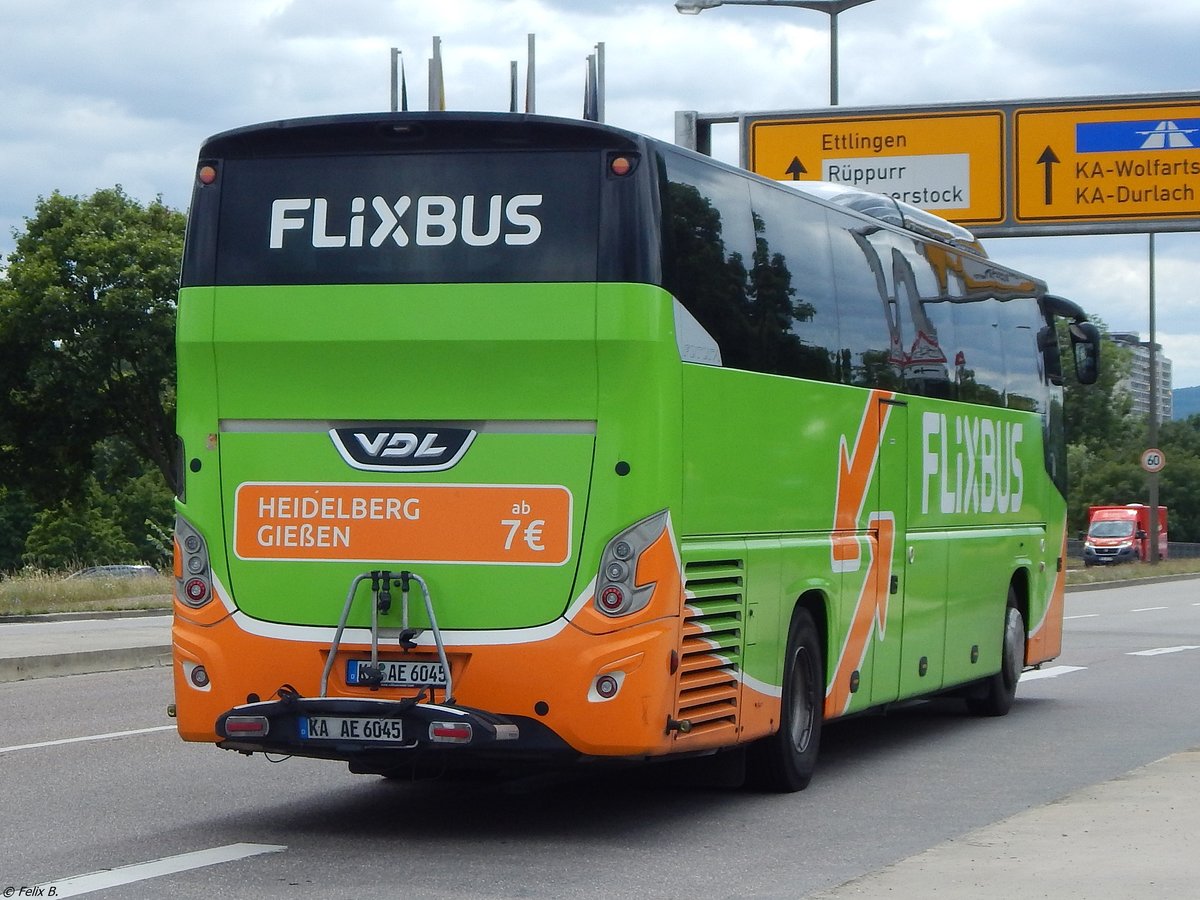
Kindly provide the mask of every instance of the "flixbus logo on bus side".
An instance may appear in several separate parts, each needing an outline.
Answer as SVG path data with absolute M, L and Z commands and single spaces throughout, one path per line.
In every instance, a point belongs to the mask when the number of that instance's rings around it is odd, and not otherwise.
M 1024 493 L 1024 475 L 1019 450 L 1024 438 L 1024 424 L 974 415 L 953 415 L 925 412 L 922 417 L 922 492 L 921 513 L 928 513 L 932 507 L 944 514 L 981 513 L 1015 513 L 1021 510 Z
M 476 436 L 475 430 L 458 428 L 429 428 L 406 426 L 385 427 L 346 427 L 330 429 L 329 435 L 342 458 L 352 467 L 366 471 L 418 471 L 425 472 L 442 471 L 453 467 L 462 457 Z
M 380 247 L 390 239 L 397 246 L 447 246 L 458 241 L 472 247 L 487 247 L 502 241 L 511 247 L 534 244 L 542 234 L 541 220 L 531 212 L 542 204 L 542 194 L 520 194 L 507 198 L 496 194 L 486 198 L 467 195 L 458 200 L 446 195 L 402 196 L 392 201 L 379 195 L 371 198 L 369 215 L 367 197 L 354 197 L 347 206 L 332 207 L 327 198 L 280 198 L 272 201 L 269 244 L 271 249 L 282 249 L 288 232 L 306 234 L 313 248 Z

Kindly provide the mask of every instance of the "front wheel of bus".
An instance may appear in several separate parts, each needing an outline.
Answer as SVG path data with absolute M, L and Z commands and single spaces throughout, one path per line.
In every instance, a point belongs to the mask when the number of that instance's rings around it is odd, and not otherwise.
M 813 774 L 817 758 L 823 719 L 824 671 L 820 639 L 811 615 L 807 610 L 800 609 L 794 614 L 789 633 L 784 670 L 780 728 L 776 733 L 757 742 L 749 748 L 747 760 L 747 781 L 753 788 L 778 792 L 796 792 L 808 786 Z
M 1025 622 L 1016 601 L 1015 591 L 1010 586 L 1002 642 L 1001 670 L 986 681 L 982 692 L 967 699 L 968 709 L 977 715 L 990 716 L 1002 716 L 1008 713 L 1014 701 L 1017 687 L 1025 663 Z

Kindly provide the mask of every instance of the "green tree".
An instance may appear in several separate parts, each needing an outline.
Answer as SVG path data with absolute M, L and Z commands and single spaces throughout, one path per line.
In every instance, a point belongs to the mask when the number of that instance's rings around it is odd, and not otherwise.
M 1129 413 L 1130 399 L 1119 387 L 1120 379 L 1129 371 L 1130 352 L 1106 340 L 1101 343 L 1101 377 L 1095 386 L 1081 386 L 1075 381 L 1066 352 L 1063 357 L 1065 378 L 1069 484 L 1068 511 L 1069 533 L 1085 530 L 1088 506 L 1149 502 L 1147 475 L 1140 469 L 1139 458 L 1148 441 L 1145 421 Z M 1159 504 L 1169 508 L 1169 533 L 1172 541 L 1200 542 L 1200 414 L 1183 421 L 1164 422 L 1160 425 L 1158 443 L 1169 463 L 1159 476 Z
M 1076 380 L 1070 341 L 1065 324 L 1060 319 L 1058 336 L 1064 382 L 1064 420 L 1067 444 L 1082 445 L 1096 454 L 1134 439 L 1139 425 L 1130 416 L 1132 399 L 1121 387 L 1121 382 L 1129 373 L 1132 360 L 1131 351 L 1104 337 L 1100 342 L 1100 375 L 1094 385 L 1082 385 Z M 1092 318 L 1104 336 L 1108 329 L 1102 321 Z
M 28 501 L 21 491 L 0 485 L 0 579 L 3 572 L 19 568 L 22 562 L 26 536 L 32 524 L 36 510 Z
M 9 487 L 19 486 L 42 506 L 53 507 L 66 497 L 78 497 L 91 468 L 94 445 L 107 436 L 121 436 L 170 483 L 174 433 L 174 321 L 185 216 L 156 200 L 144 207 L 117 186 L 81 199 L 57 193 L 39 200 L 34 214 L 19 233 L 0 286 L 0 468 Z
M 167 562 L 170 550 L 170 541 L 164 549 L 160 534 L 171 532 L 174 515 L 173 492 L 166 486 L 160 473 L 146 464 L 125 440 L 110 437 L 96 446 L 93 474 L 88 480 L 86 496 L 94 506 L 119 527 L 123 535 L 135 548 L 135 556 L 126 561 L 143 562 L 161 567 Z
M 1159 502 L 1168 508 L 1168 530 L 1171 541 L 1200 542 L 1200 415 L 1192 415 L 1187 420 L 1163 422 L 1159 432 L 1159 446 L 1166 456 L 1167 464 L 1159 476 Z
M 1063 418 L 1067 444 L 1068 506 L 1068 534 L 1086 530 L 1088 506 L 1134 502 L 1144 499 L 1145 490 L 1134 449 L 1139 442 L 1140 424 L 1130 415 L 1131 397 L 1120 387 L 1131 366 L 1131 352 L 1107 339 L 1101 339 L 1100 374 L 1096 384 L 1082 385 L 1076 380 L 1070 341 L 1065 323 L 1059 321 L 1058 340 L 1063 376 L 1064 398 Z M 1103 334 L 1108 331 L 1103 321 L 1092 319 Z
M 137 549 L 125 537 L 118 525 L 98 508 L 86 502 L 63 501 L 59 506 L 38 513 L 26 539 L 23 561 L 26 565 L 45 570 L 62 570 L 81 564 L 86 565 L 124 563 L 137 558 Z
M 28 502 L 21 492 L 0 487 L 0 572 L 26 565 L 48 568 L 65 568 L 79 564 L 146 562 L 161 568 L 168 564 L 171 547 L 170 534 L 174 513 L 173 498 L 160 473 L 139 456 L 126 441 L 109 437 L 94 448 L 94 467 L 76 496 L 39 511 Z

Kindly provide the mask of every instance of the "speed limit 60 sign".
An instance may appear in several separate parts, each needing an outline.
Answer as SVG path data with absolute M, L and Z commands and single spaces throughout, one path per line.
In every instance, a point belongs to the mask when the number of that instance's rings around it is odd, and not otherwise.
M 1141 456 L 1140 463 L 1141 467 L 1148 473 L 1156 473 L 1162 470 L 1165 465 L 1165 456 L 1161 450 L 1156 448 L 1151 448 L 1144 451 Z

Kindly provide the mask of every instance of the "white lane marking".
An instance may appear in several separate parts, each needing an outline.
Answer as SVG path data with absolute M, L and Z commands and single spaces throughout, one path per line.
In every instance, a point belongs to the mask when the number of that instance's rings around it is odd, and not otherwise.
M 4 747 L 0 747 L 0 754 L 23 750 L 42 748 L 82 742 L 85 742 L 159 732 L 169 730 L 176 730 L 176 725 L 167 725 L 140 729 L 92 735 Z
M 221 863 L 234 861 L 257 855 L 285 851 L 287 846 L 247 843 L 239 843 L 167 857 L 144 863 L 128 865 L 36 885 L 35 889 L 43 889 L 45 893 L 36 895 L 61 898 L 76 896 L 104 889 Z
M 1042 669 L 1024 672 L 1020 677 L 1020 682 L 1056 677 L 1078 671 L 1083 671 L 1087 667 L 1069 666 L 1060 665 Z
M 1184 645 L 1172 647 L 1152 649 L 1127 653 L 1126 655 L 1145 656 L 1153 656 L 1200 649 L 1200 646 L 1194 645 Z
M 1065 616 L 1063 620 L 1081 619 L 1099 617 L 1099 614 L 1080 614 L 1082 615 L 1069 616 Z
M 1169 608 L 1165 606 L 1154 606 L 1156 607 L 1136 608 L 1131 610 L 1131 612 L 1135 612 L 1154 611 L 1165 610 Z

